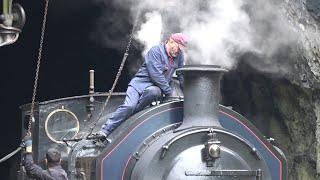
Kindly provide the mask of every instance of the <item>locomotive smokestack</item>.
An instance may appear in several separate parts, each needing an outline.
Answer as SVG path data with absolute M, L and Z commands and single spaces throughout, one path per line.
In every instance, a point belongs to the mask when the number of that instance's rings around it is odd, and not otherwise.
M 215 65 L 189 65 L 177 70 L 179 72 L 183 74 L 184 78 L 184 117 L 182 125 L 176 131 L 182 130 L 193 127 L 221 127 L 218 118 L 218 111 L 220 96 L 220 81 L 222 76 L 227 70 Z

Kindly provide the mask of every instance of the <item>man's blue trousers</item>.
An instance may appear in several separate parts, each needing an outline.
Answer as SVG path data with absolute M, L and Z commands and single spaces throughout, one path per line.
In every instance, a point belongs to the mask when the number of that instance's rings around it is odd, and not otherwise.
M 101 131 L 102 131 L 107 135 L 109 134 L 124 121 L 130 116 L 135 113 L 142 110 L 144 108 L 149 105 L 154 101 L 158 100 L 161 96 L 161 91 L 159 87 L 155 86 L 151 86 L 147 87 L 140 95 L 138 92 L 134 87 L 130 86 L 128 86 L 128 88 L 126 92 L 126 97 L 124 103 L 118 107 L 118 108 L 114 113 L 112 117 L 108 119 L 104 125 L 102 127 Z

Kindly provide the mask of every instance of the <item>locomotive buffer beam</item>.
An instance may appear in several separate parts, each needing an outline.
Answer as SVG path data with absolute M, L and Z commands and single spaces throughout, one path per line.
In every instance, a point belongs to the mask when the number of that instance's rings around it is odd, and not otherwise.
M 250 177 L 256 177 L 256 180 L 262 180 L 262 170 L 260 169 L 256 170 L 215 170 L 209 171 L 209 170 L 191 171 L 185 171 L 185 175 L 188 176 L 226 176 L 241 177 L 245 176 Z

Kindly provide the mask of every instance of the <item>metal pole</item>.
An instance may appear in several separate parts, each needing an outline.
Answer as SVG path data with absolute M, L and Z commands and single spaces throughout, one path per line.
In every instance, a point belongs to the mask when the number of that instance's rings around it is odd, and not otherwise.
M 87 106 L 88 114 L 88 118 L 89 120 L 92 115 L 92 113 L 94 110 L 94 102 L 95 100 L 93 95 L 94 93 L 94 70 L 90 70 L 89 73 L 89 96 L 90 94 L 89 99 L 89 104 Z
M 6 26 L 12 26 L 13 17 L 11 12 L 12 10 L 12 0 L 3 0 L 3 24 Z
M 89 85 L 89 94 L 93 94 L 94 92 L 94 70 L 90 70 L 89 72 L 90 76 Z

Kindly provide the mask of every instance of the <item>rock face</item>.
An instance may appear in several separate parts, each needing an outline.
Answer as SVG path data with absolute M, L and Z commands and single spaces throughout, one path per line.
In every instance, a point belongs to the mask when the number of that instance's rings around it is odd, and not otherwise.
M 288 72 L 280 75 L 262 72 L 253 67 L 248 61 L 241 61 L 237 69 L 224 76 L 222 90 L 224 98 L 222 104 L 233 106 L 235 110 L 243 114 L 255 124 L 266 137 L 271 137 L 276 139 L 276 143 L 284 151 L 287 156 L 289 173 L 289 179 L 296 180 L 314 180 L 319 179 L 320 171 L 320 29 L 320 1 L 316 0 L 285 0 L 282 5 L 283 13 L 299 36 L 299 43 L 291 49 L 292 55 L 285 58 L 290 58 L 290 66 L 293 68 Z
M 316 131 L 316 124 L 317 116 L 315 113 L 315 106 L 313 103 L 312 91 L 293 84 L 289 81 L 284 79 L 276 79 L 262 75 L 249 69 L 251 67 L 243 67 L 238 71 L 232 72 L 225 76 L 223 83 L 223 91 L 224 97 L 223 104 L 232 105 L 235 110 L 242 113 L 254 123 L 266 137 L 271 137 L 276 139 L 276 143 L 285 153 L 287 157 L 289 169 L 290 179 L 316 179 L 317 150 Z M 240 72 L 242 68 L 246 68 L 246 73 Z
M 298 72 L 300 79 L 296 76 L 293 78 L 295 78 L 294 82 L 308 88 L 315 89 L 319 88 L 320 72 L 320 61 L 319 63 L 320 55 L 320 38 L 319 36 L 320 32 L 319 30 L 320 20 L 318 17 L 320 13 L 320 2 L 315 0 L 308 0 L 300 2 L 295 2 L 295 1 L 284 3 L 285 14 L 288 18 L 292 25 L 299 34 L 300 38 L 300 44 L 297 48 L 298 55 L 295 64 L 296 72 Z

